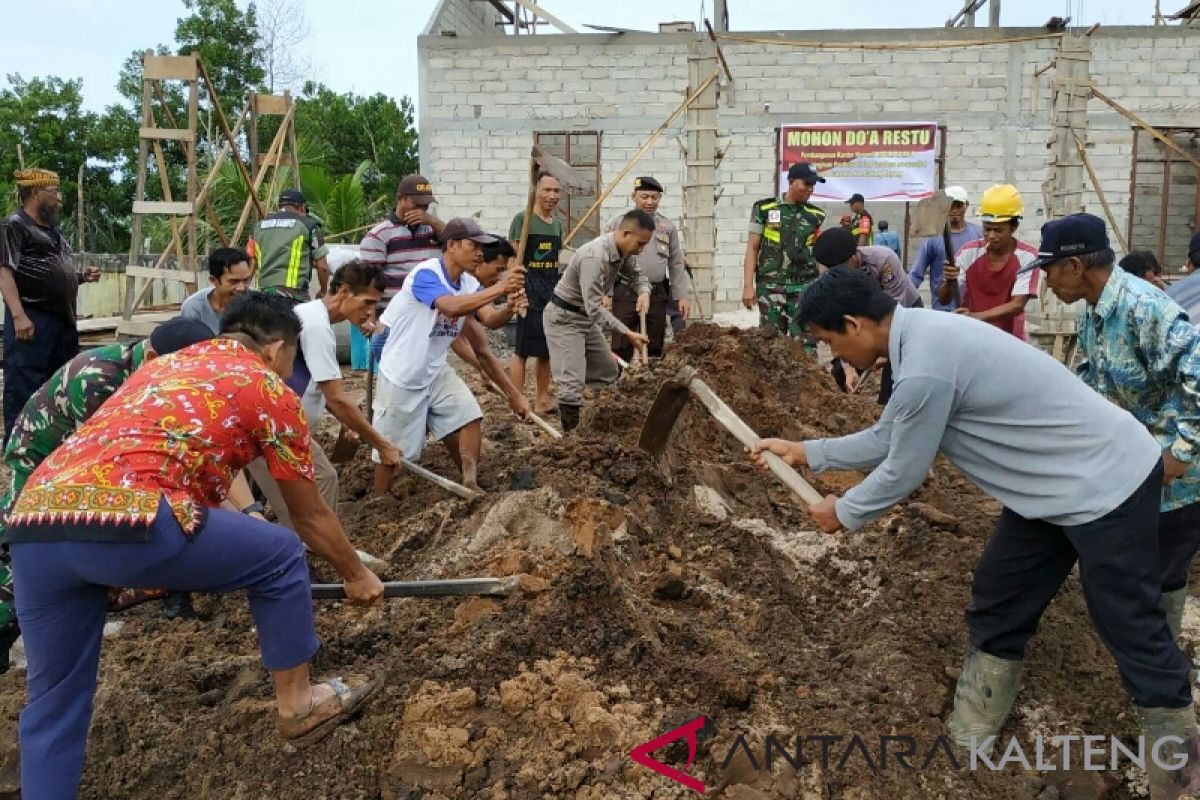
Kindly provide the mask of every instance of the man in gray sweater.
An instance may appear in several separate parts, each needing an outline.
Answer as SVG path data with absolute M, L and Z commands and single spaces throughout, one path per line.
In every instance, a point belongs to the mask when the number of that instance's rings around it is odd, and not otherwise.
M 1161 604 L 1157 509 L 1163 485 L 1162 450 L 1138 420 L 1092 391 L 1052 357 L 989 325 L 955 315 L 898 307 L 871 276 L 845 266 L 829 270 L 803 294 L 799 319 L 838 356 L 861 370 L 887 356 L 893 368 L 895 389 L 877 425 L 842 438 L 801 442 L 767 439 L 753 447 L 753 456 L 763 465 L 763 450 L 812 468 L 872 470 L 867 478 L 840 498 L 832 495 L 808 510 L 823 531 L 858 530 L 920 487 L 939 451 L 1005 508 L 975 570 L 967 616 L 969 643 L 948 726 L 955 742 L 989 752 L 1015 700 L 1025 649 L 1044 610 L 1076 563 L 1093 626 L 1117 663 L 1123 683 L 1138 707 L 1149 750 L 1160 737 L 1178 736 L 1178 750 L 1164 739 L 1162 765 L 1172 761 L 1166 754 L 1197 744 L 1187 661 L 1172 639 Z M 1150 764 L 1152 781 L 1182 780 L 1184 769 L 1169 775 Z
M 622 217 L 615 231 L 596 238 L 582 247 L 575 253 L 556 286 L 543 315 L 543 324 L 554 379 L 558 387 L 560 419 L 565 430 L 572 430 L 578 425 L 585 385 L 604 386 L 615 382 L 619 373 L 604 329 L 624 336 L 635 348 L 647 344 L 648 337 L 631 330 L 602 305 L 602 301 L 612 292 L 618 277 L 622 277 L 637 295 L 636 310 L 644 314 L 649 308 L 650 284 L 634 258 L 650 240 L 656 226 L 654 217 L 636 208 Z

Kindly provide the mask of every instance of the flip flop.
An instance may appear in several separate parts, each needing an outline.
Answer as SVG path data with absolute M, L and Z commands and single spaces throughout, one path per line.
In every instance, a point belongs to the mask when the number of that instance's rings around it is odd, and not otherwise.
M 282 737 L 298 747 L 308 746 L 320 740 L 338 726 L 349 720 L 380 687 L 381 683 L 362 676 L 352 676 L 346 679 L 336 677 L 320 682 L 333 688 L 334 695 L 313 708 L 304 716 L 292 718 L 277 717 L 277 730 Z

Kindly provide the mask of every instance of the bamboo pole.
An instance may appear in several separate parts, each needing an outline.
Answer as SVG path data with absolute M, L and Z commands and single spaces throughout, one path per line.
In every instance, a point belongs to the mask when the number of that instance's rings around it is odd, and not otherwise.
M 1083 140 L 1073 128 L 1072 133 L 1082 161 L 1096 194 L 1099 199 L 1105 214 L 1123 252 L 1129 254 L 1128 244 L 1118 226 L 1113 212 L 1110 207 L 1089 157 Z
M 265 170 L 259 170 L 256 178 L 250 184 L 250 194 L 244 206 L 231 240 L 235 243 L 239 241 L 249 213 L 251 202 L 257 208 L 261 208 L 257 194 L 261 187 L 262 181 L 265 175 Z M 291 122 L 294 110 L 294 105 L 285 115 L 268 152 L 266 161 L 271 164 L 277 161 L 281 152 L 286 130 Z
M 1092 85 L 1091 89 L 1092 95 L 1145 130 L 1153 137 L 1166 147 L 1200 170 L 1200 160 L 1195 157 L 1180 147 L 1175 142 L 1145 121 L 1135 113 L 1125 108 Z
M 586 212 L 580 217 L 575 226 L 564 239 L 564 244 L 570 243 L 583 227 L 590 216 L 594 213 L 641 158 L 671 125 L 721 74 L 721 70 L 717 69 L 710 74 L 693 93 L 685 99 L 651 135 L 620 172 L 609 184 Z
M 218 122 L 223 132 L 229 141 L 234 141 L 234 136 L 230 129 L 218 96 L 212 81 L 207 72 L 199 53 L 194 53 L 199 71 L 208 89 L 211 104 L 217 113 Z M 243 179 L 247 185 L 251 185 L 252 180 L 238 150 L 234 147 L 233 156 Z M 252 195 L 252 202 L 260 218 L 265 214 L 256 195 Z M 236 233 L 232 240 L 237 241 Z

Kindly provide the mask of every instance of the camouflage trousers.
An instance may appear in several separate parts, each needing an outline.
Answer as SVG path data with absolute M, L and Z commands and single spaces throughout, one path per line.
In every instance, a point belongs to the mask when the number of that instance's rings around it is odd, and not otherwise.
M 800 299 L 807 284 L 759 284 L 756 289 L 757 303 L 760 314 L 760 328 L 775 328 L 785 335 L 803 342 L 805 349 L 815 355 L 817 342 L 816 338 L 806 333 L 798 320 L 799 315 Z

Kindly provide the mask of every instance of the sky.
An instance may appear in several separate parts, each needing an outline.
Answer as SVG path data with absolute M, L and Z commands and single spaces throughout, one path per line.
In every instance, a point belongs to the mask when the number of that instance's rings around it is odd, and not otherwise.
M 33 3 L 8 0 L 4 18 L 6 31 L 38 32 L 31 36 L 7 35 L 0 51 L 0 85 L 7 87 L 9 74 L 82 78 L 85 107 L 98 111 L 120 99 L 115 87 L 120 66 L 132 51 L 172 42 L 175 23 L 185 10 L 180 0 L 45 0 Z M 313 77 L 340 92 L 418 97 L 416 38 L 427 22 L 438 0 L 300 0 L 311 32 L 307 46 Z M 893 0 L 857 0 L 851 15 L 843 3 L 808 0 L 727 0 L 732 30 L 925 27 L 941 26 L 962 4 L 962 0 L 922 0 L 918 3 L 898 3 Z M 538 0 L 543 7 L 583 33 L 584 23 L 655 31 L 660 20 L 699 20 L 712 14 L 712 0 L 603 0 Z M 1134 25 L 1151 23 L 1155 0 L 1003 0 L 1001 23 L 1007 26 L 1041 26 L 1051 15 L 1072 16 L 1072 24 Z M 1172 13 L 1187 5 L 1187 0 L 1162 0 L 1163 13 Z M 986 10 L 978 18 L 986 24 Z

